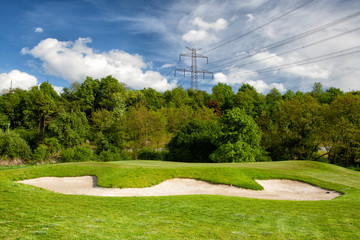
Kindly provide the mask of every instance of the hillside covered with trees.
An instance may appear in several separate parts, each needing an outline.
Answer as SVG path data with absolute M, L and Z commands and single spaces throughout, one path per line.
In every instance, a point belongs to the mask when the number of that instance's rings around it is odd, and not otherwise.
M 2 160 L 20 160 L 27 163 L 82 161 L 94 160 L 99 161 L 110 161 L 126 159 L 160 159 L 172 161 L 197 162 L 237 162 L 295 160 L 319 160 L 352 167 L 360 162 L 360 92 L 345 93 L 335 88 L 324 89 L 320 83 L 315 83 L 311 92 L 294 92 L 290 90 L 283 94 L 273 88 L 267 95 L 259 94 L 254 87 L 244 83 L 236 92 L 228 85 L 220 83 L 213 87 L 211 95 L 205 91 L 185 90 L 180 87 L 162 93 L 150 88 L 139 90 L 131 90 L 111 76 L 99 80 L 88 77 L 82 84 L 75 83 L 58 95 L 49 83 L 45 82 L 28 90 L 14 89 L 0 96 L 0 155 Z

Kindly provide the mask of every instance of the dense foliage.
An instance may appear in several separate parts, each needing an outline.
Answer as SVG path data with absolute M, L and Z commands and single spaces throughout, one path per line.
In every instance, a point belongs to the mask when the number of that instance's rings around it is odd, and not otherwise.
M 302 159 L 319 160 L 342 165 L 355 166 L 360 162 L 360 96 L 358 91 L 345 93 L 335 88 L 323 89 L 321 83 L 315 83 L 312 91 L 305 93 L 288 91 L 283 95 L 274 88 L 266 95 L 258 93 L 254 87 L 244 83 L 235 93 L 229 85 L 221 83 L 213 87 L 211 95 L 204 91 L 185 90 L 180 87 L 162 93 L 150 88 L 141 90 L 132 90 L 113 77 L 109 76 L 100 80 L 87 77 L 83 83 L 75 83 L 58 95 L 49 83 L 45 82 L 28 90 L 14 89 L 0 95 L 0 158 L 6 160 L 21 159 L 30 163 L 39 163 L 49 161 L 79 161 L 88 160 L 109 161 L 125 159 L 163 159 L 175 161 L 212 162 L 233 162 L 273 160 L 298 160 Z
M 263 158 L 260 144 L 261 138 L 261 133 L 259 128 L 253 119 L 245 113 L 245 111 L 238 108 L 234 108 L 226 112 L 224 116 L 220 119 L 221 131 L 216 139 L 217 145 L 217 149 L 211 154 L 210 158 L 215 162 L 254 162 Z

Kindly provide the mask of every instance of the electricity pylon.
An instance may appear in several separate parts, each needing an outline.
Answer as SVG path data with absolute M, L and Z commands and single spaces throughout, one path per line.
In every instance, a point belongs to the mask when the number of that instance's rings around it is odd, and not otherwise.
M 198 88 L 198 73 L 202 73 L 203 74 L 203 78 L 205 78 L 205 74 L 211 74 L 213 79 L 213 72 L 210 72 L 205 70 L 201 70 L 197 64 L 197 58 L 206 58 L 208 64 L 208 57 L 197 53 L 197 51 L 202 50 L 200 49 L 185 47 L 191 51 L 191 53 L 185 54 L 180 54 L 179 57 L 179 62 L 181 61 L 181 57 L 191 57 L 191 65 L 190 69 L 185 68 L 183 69 L 175 69 L 174 74 L 176 77 L 176 72 L 179 71 L 185 72 L 184 73 L 184 78 L 187 71 L 191 73 L 191 88 L 195 90 L 199 89 Z

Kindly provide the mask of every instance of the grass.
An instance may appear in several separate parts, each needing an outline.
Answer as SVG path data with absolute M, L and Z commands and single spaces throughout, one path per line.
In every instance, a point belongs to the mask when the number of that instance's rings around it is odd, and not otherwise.
M 122 162 L 100 163 L 89 162 L 36 166 L 14 169 L 0 170 L 0 239 L 360 239 L 360 218 L 360 173 L 339 167 L 318 162 L 302 161 L 273 162 L 238 164 L 219 164 L 179 163 L 152 161 L 126 161 Z M 327 188 L 343 192 L 343 196 L 330 201 L 287 201 L 254 199 L 233 197 L 195 195 L 191 196 L 145 197 L 127 197 L 123 198 L 83 196 L 57 194 L 46 190 L 13 182 L 17 180 L 47 176 L 81 176 L 83 175 L 97 175 L 100 186 L 113 187 L 144 187 L 153 185 L 173 177 L 188 177 L 216 183 L 225 183 L 252 189 L 262 189 L 253 179 L 285 178 L 304 181 Z

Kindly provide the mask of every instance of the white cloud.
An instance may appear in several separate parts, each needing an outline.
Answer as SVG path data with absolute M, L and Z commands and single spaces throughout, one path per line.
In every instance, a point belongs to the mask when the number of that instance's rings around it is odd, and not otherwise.
M 266 83 L 265 81 L 261 80 L 253 80 L 252 78 L 256 77 L 257 78 L 258 77 L 256 72 L 251 71 L 244 69 L 239 69 L 233 68 L 235 69 L 230 70 L 228 74 L 221 73 L 215 73 L 214 76 L 214 80 L 211 84 L 216 84 L 220 82 L 228 84 L 234 86 L 239 86 L 242 84 L 249 84 L 254 87 L 255 87 L 257 91 L 261 93 L 265 93 L 274 88 L 278 89 L 281 93 L 286 91 L 286 89 L 282 83 Z
M 231 85 L 238 85 L 244 83 L 250 79 L 252 77 L 256 77 L 257 75 L 257 73 L 253 71 L 247 70 L 245 69 L 233 68 L 229 70 L 227 74 L 222 73 L 224 72 L 215 73 L 214 76 L 213 84 L 217 84 L 218 82 L 225 83 Z
M 63 91 L 63 87 L 57 86 L 52 86 L 55 91 L 60 95 Z
M 0 76 L 0 88 L 1 90 L 6 89 L 10 89 L 10 87 L 15 88 L 20 88 L 26 90 L 27 90 L 33 86 L 37 86 L 37 79 L 36 77 L 24 72 L 20 72 L 19 70 L 13 70 L 8 73 L 1 73 Z
M 258 92 L 263 93 L 267 92 L 273 88 L 275 88 L 281 92 L 285 93 L 286 89 L 283 85 L 284 84 L 278 83 L 272 83 L 268 84 L 262 80 L 249 80 L 244 83 L 246 83 L 254 87 L 255 87 Z
M 216 32 L 223 30 L 227 28 L 227 22 L 225 19 L 221 18 L 217 19 L 215 22 L 211 23 L 207 22 L 203 20 L 199 17 L 198 17 L 193 20 L 193 25 L 198 27 L 203 30 L 212 30 Z
M 218 39 L 215 34 L 207 32 L 208 31 L 202 30 L 191 30 L 182 36 L 182 39 L 188 42 L 200 42 L 204 41 L 209 42 L 214 42 L 218 41 Z
M 35 31 L 33 32 L 40 33 L 44 32 L 43 28 L 39 27 L 37 27 L 33 30 Z
M 316 64 L 298 65 L 295 64 L 294 66 L 288 65 L 290 66 L 280 71 L 294 75 L 316 79 L 327 79 L 331 73 L 331 65 L 321 66 Z M 252 59 L 256 60 L 261 62 L 263 66 L 270 67 L 274 67 L 274 72 L 276 72 L 276 67 L 285 66 L 294 62 L 300 62 L 307 59 L 302 59 L 298 56 L 281 57 L 273 53 L 266 52 L 262 52 L 253 56 Z
M 173 67 L 176 65 L 173 64 L 164 64 L 159 68 L 162 69 Z
M 255 18 L 253 14 L 248 14 L 246 15 L 248 18 L 247 22 L 252 22 Z
M 80 38 L 74 42 L 70 41 L 61 41 L 51 38 L 49 38 L 41 41 L 38 45 L 31 49 L 25 48 L 21 50 L 21 54 L 29 54 L 36 58 L 39 58 L 42 62 L 42 66 L 45 72 L 50 75 L 59 76 L 71 82 L 82 82 L 88 76 L 95 78 L 102 78 L 111 75 L 120 81 L 125 83 L 135 89 L 141 89 L 145 87 L 152 87 L 159 90 L 171 89 L 177 85 L 174 82 L 170 83 L 159 73 L 154 71 L 146 70 L 148 65 L 144 62 L 141 56 L 136 54 L 132 55 L 123 51 L 117 50 L 111 50 L 107 52 L 97 53 L 91 48 L 86 45 L 91 42 L 91 38 Z
M 216 33 L 227 28 L 228 24 L 226 20 L 222 18 L 217 19 L 215 22 L 210 23 L 203 20 L 199 17 L 196 17 L 192 22 L 193 25 L 198 27 L 200 29 L 196 30 L 191 30 L 184 34 L 183 33 L 182 39 L 188 42 L 206 42 L 210 43 L 213 42 L 217 42 L 218 40 Z

